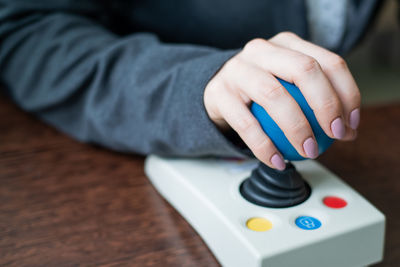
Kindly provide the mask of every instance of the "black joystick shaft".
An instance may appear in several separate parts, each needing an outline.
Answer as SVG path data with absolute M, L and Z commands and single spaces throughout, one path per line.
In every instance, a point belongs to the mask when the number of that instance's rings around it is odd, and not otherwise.
M 303 179 L 292 164 L 289 162 L 287 165 L 285 170 L 281 171 L 273 169 L 262 163 L 255 169 L 252 172 L 251 176 L 242 183 L 240 187 L 240 192 L 244 198 L 250 202 L 261 206 L 273 208 L 283 208 L 297 205 L 305 201 L 311 195 L 311 188 Z

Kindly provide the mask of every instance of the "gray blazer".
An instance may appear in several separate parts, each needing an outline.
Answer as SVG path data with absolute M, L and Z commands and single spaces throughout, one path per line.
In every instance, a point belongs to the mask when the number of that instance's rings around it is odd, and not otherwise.
M 66 133 L 81 141 L 95 143 L 115 150 L 143 154 L 154 153 L 163 155 L 188 156 L 214 155 L 221 156 L 243 156 L 245 151 L 219 132 L 208 118 L 203 105 L 203 90 L 216 71 L 248 41 L 255 37 L 268 38 L 282 31 L 291 31 L 307 39 L 306 9 L 303 0 L 247 0 L 171 0 L 167 1 L 145 0 L 79 0 L 53 0 L 0 0 L 0 79 L 8 94 L 19 106 Z M 338 53 L 344 54 L 359 40 L 378 5 L 378 0 L 358 0 L 346 33 Z

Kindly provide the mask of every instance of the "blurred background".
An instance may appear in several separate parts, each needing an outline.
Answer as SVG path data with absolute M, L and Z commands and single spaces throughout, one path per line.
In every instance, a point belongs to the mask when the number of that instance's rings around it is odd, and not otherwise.
M 360 44 L 349 54 L 345 57 L 352 72 L 360 88 L 362 95 L 362 105 L 372 105 L 387 104 L 396 102 L 400 103 L 400 36 L 399 5 L 400 1 L 394 0 L 386 0 L 375 22 L 369 30 Z

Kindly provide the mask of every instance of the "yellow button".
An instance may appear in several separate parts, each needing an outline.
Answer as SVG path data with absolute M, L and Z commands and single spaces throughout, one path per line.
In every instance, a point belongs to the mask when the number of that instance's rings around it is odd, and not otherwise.
M 267 231 L 271 229 L 272 229 L 272 223 L 268 220 L 264 218 L 256 217 L 254 217 L 247 220 L 246 225 L 248 228 L 254 231 L 260 232 Z

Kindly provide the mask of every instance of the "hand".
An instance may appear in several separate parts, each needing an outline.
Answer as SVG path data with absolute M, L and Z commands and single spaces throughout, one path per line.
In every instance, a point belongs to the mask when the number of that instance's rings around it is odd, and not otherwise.
M 297 85 L 313 110 L 320 125 L 326 134 L 332 138 L 344 140 L 353 140 L 356 136 L 356 130 L 360 117 L 360 95 L 359 90 L 344 60 L 339 56 L 325 49 L 304 40 L 292 33 L 283 32 L 268 40 L 260 39 L 255 39 L 247 43 L 242 51 L 228 61 L 210 81 L 204 91 L 204 102 L 206 110 L 210 118 L 220 129 L 225 130 L 231 128 L 236 131 L 257 158 L 268 166 L 279 169 L 285 169 L 285 164 L 281 155 L 249 110 L 249 106 L 253 100 L 263 107 L 282 130 L 290 142 L 300 155 L 309 158 L 314 158 L 318 156 L 318 149 L 316 141 L 308 121 L 295 101 L 275 77 L 277 77 Z

